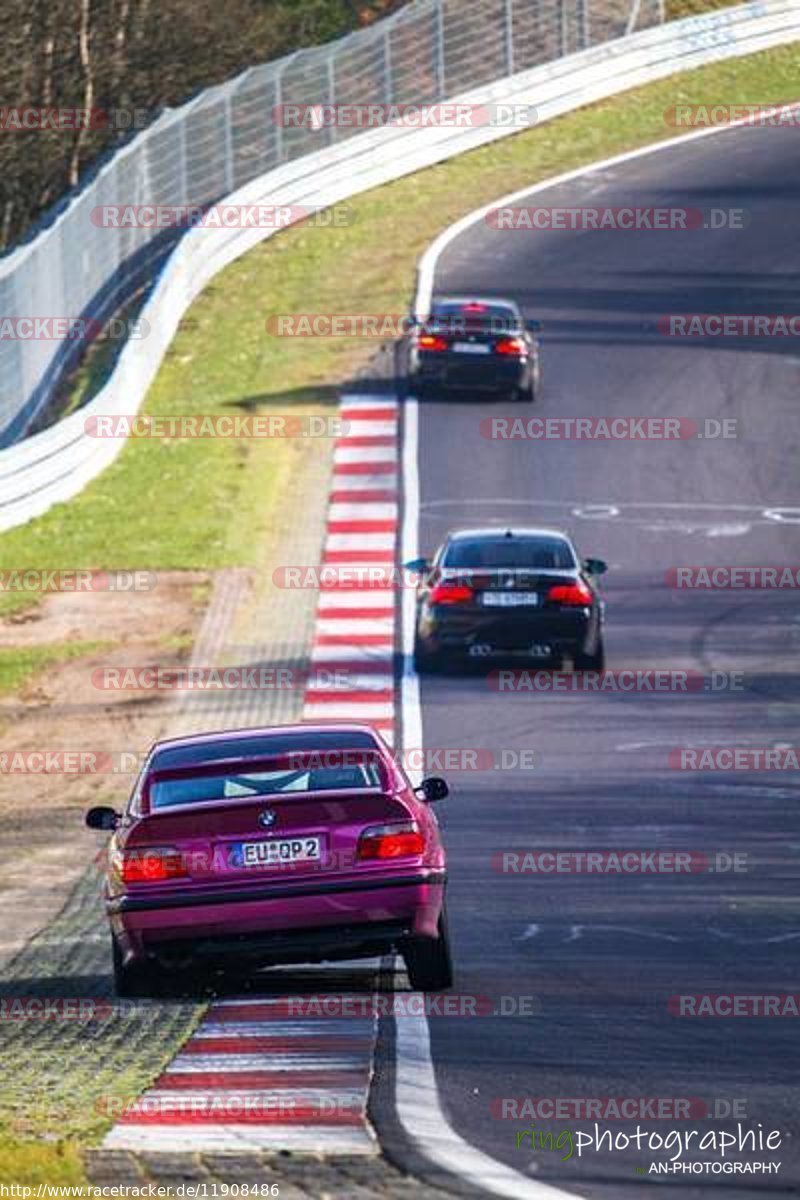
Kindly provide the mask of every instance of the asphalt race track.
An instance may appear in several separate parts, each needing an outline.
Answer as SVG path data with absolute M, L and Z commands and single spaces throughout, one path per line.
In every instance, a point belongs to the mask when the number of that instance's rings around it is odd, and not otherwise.
M 660 1181 L 687 1197 L 783 1195 L 800 1186 L 796 1032 L 792 1019 L 674 1017 L 668 1007 L 670 996 L 701 993 L 770 994 L 796 991 L 800 928 L 796 773 L 784 771 L 680 771 L 668 766 L 670 749 L 709 746 L 772 747 L 796 743 L 800 610 L 795 590 L 676 590 L 666 580 L 670 567 L 800 563 L 800 510 L 774 513 L 797 502 L 798 356 L 793 338 L 674 338 L 659 332 L 659 318 L 671 313 L 781 314 L 798 312 L 800 173 L 795 130 L 732 129 L 606 169 L 535 196 L 536 206 L 654 206 L 744 210 L 743 228 L 648 231 L 499 231 L 482 220 L 450 245 L 436 271 L 435 294 L 510 295 L 543 323 L 544 393 L 535 407 L 453 397 L 425 401 L 419 408 L 420 550 L 431 553 L 451 527 L 488 523 L 550 525 L 569 530 L 582 553 L 607 559 L 607 667 L 742 674 L 736 691 L 717 675 L 718 691 L 584 695 L 495 691 L 479 673 L 424 678 L 421 687 L 425 747 L 475 748 L 532 752 L 535 768 L 459 771 L 442 814 L 450 856 L 449 908 L 459 992 L 536 997 L 536 1017 L 431 1018 L 436 1077 L 451 1124 L 466 1142 L 533 1177 L 586 1197 L 638 1197 Z M 531 1118 L 500 1119 L 492 1100 L 523 1098 L 695 1098 L 708 1107 L 701 1120 L 639 1120 L 646 1129 L 734 1130 L 737 1110 L 746 1129 L 781 1130 L 781 1150 L 732 1155 L 741 1161 L 782 1162 L 779 1176 L 642 1176 L 635 1169 L 670 1156 L 633 1150 L 599 1153 L 516 1149 L 516 1132 L 531 1127 Z M 682 417 L 736 419 L 736 438 L 602 441 L 493 440 L 481 434 L 480 421 L 489 416 Z M 502 874 L 491 856 L 503 851 L 606 849 L 743 853 L 747 870 L 682 874 Z M 535 1119 L 536 1132 L 592 1131 L 593 1120 Z M 601 1127 L 630 1133 L 638 1122 L 602 1120 Z M 715 1157 L 696 1150 L 683 1161 Z

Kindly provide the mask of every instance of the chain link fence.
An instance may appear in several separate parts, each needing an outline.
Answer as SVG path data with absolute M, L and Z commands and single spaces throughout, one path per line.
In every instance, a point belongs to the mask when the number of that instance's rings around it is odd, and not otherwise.
M 20 440 L 45 411 L 58 383 L 77 362 L 99 330 L 153 279 L 184 230 L 140 213 L 141 206 L 203 210 L 273 168 L 365 131 L 364 121 L 393 119 L 392 106 L 429 106 L 522 71 L 664 21 L 663 0 L 417 0 L 387 19 L 324 47 L 307 50 L 249 70 L 228 83 L 206 91 L 181 108 L 167 112 L 116 154 L 34 240 L 0 260 L 0 446 Z M 104 207 L 119 213 L 117 225 L 106 223 L 98 214 Z

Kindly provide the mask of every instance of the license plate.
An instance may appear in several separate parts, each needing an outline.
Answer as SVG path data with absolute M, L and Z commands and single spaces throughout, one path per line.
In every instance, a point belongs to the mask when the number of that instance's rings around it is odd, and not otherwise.
M 486 607 L 510 608 L 517 607 L 534 607 L 539 605 L 539 594 L 535 592 L 487 592 L 482 594 L 482 604 Z
M 455 342 L 452 348 L 454 352 L 469 354 L 490 354 L 490 348 L 488 345 L 480 343 L 471 343 Z
M 321 839 L 317 837 L 298 837 L 237 844 L 231 848 L 230 863 L 231 867 L 259 868 L 276 866 L 288 863 L 319 861 L 321 857 Z

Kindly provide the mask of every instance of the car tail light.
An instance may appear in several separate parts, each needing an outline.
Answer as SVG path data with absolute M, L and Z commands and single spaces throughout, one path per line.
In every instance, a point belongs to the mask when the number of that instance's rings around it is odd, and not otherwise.
M 496 353 L 504 356 L 515 357 L 521 357 L 525 355 L 526 351 L 526 345 L 522 338 L 504 338 L 497 341 L 495 348 Z
M 433 587 L 430 594 L 429 603 L 436 605 L 452 605 L 471 602 L 474 597 L 474 589 L 468 586 L 443 581 Z
M 387 860 L 405 857 L 418 857 L 425 851 L 425 837 L 414 822 L 370 827 L 363 831 L 359 839 L 356 860 Z
M 585 584 L 579 582 L 574 584 L 556 585 L 550 588 L 547 598 L 549 602 L 558 603 L 565 606 L 585 607 L 591 605 L 593 601 L 593 595 L 591 591 Z
M 185 878 L 189 874 L 182 854 L 176 849 L 169 847 L 158 847 L 118 852 L 114 857 L 113 864 L 125 884 L 156 883 L 178 878 Z
M 442 352 L 448 349 L 447 339 L 439 335 L 429 334 L 421 334 L 418 338 L 417 344 L 419 348 L 427 351 L 438 352 Z

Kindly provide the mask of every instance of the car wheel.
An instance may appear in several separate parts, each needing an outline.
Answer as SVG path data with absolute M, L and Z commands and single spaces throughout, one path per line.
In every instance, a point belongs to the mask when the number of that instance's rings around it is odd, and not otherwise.
M 414 668 L 417 674 L 431 674 L 440 671 L 443 665 L 441 652 L 432 650 L 417 636 L 415 640 L 413 658 Z
M 533 377 L 527 386 L 515 388 L 512 394 L 512 400 L 515 402 L 534 403 L 537 397 L 537 390 L 536 379 Z
M 574 657 L 574 666 L 576 670 L 587 670 L 600 671 L 604 670 L 605 664 L 605 659 L 604 644 L 602 638 L 599 638 L 594 654 L 577 653 Z
M 163 989 L 158 971 L 154 964 L 136 961 L 126 964 L 116 938 L 112 937 L 112 947 L 114 988 L 117 996 L 121 998 L 144 998 L 158 996 Z
M 411 988 L 416 991 L 437 992 L 449 989 L 453 984 L 453 972 L 446 913 L 444 906 L 439 921 L 439 935 L 437 939 L 421 938 L 412 939 L 407 943 L 402 952 Z

